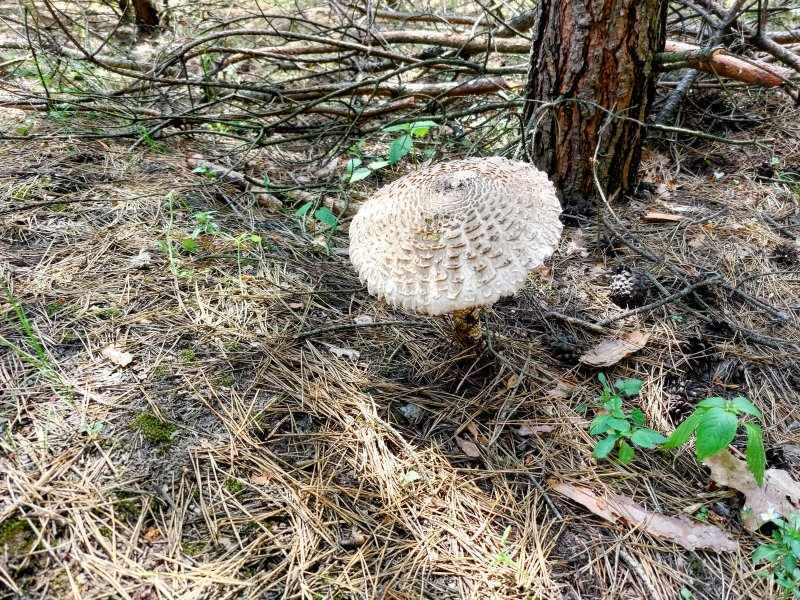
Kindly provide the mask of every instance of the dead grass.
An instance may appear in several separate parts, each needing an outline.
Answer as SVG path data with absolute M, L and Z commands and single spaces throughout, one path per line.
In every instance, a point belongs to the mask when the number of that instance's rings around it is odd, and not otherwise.
M 632 466 L 594 461 L 587 419 L 577 410 L 598 395 L 596 371 L 580 366 L 575 357 L 602 339 L 568 322 L 541 316 L 549 309 L 596 322 L 625 313 L 608 299 L 607 271 L 618 263 L 648 272 L 669 292 L 682 288 L 669 265 L 702 279 L 712 271 L 796 321 L 800 318 L 798 267 L 775 264 L 773 249 L 798 233 L 798 191 L 785 182 L 757 180 L 755 168 L 768 158 L 767 150 L 683 142 L 649 153 L 643 169 L 658 190 L 613 207 L 632 239 L 661 259 L 653 265 L 601 230 L 592 217 L 568 228 L 548 273 L 532 278 L 529 289 L 486 312 L 496 355 L 459 355 L 449 343 L 446 321 L 394 311 L 368 296 L 341 250 L 347 246 L 345 227 L 331 237 L 329 253 L 290 215 L 252 206 L 229 187 L 202 182 L 185 167 L 183 156 L 199 149 L 181 141 L 166 155 L 120 143 L 52 139 L 45 142 L 5 142 L 0 149 L 0 275 L 11 295 L 0 297 L 0 335 L 30 355 L 40 343 L 46 356 L 37 363 L 0 347 L 0 591 L 7 598 L 543 598 L 677 598 L 684 586 L 700 599 L 771 598 L 773 593 L 755 573 L 748 556 L 759 541 L 740 527 L 736 492 L 713 488 L 689 452 L 640 452 Z M 647 330 L 652 337 L 644 351 L 607 371 L 609 378 L 638 377 L 646 381 L 640 403 L 653 427 L 667 433 L 675 426 L 675 409 L 692 401 L 681 381 L 701 396 L 747 394 L 766 415 L 768 447 L 789 457 L 783 467 L 799 475 L 790 450 L 800 446 L 798 331 L 778 317 L 713 286 L 700 297 L 729 321 L 702 322 L 703 307 L 672 304 L 611 323 L 610 334 Z M 686 551 L 654 539 L 636 527 L 613 527 L 548 490 L 546 480 L 552 478 L 628 495 L 650 508 L 671 515 L 707 510 L 743 547 L 733 555 Z M 776 138 L 771 150 L 787 168 L 800 162 L 795 112 L 787 112 L 739 135 Z M 197 253 L 183 252 L 180 245 L 196 225 L 195 212 L 212 209 L 224 235 L 200 235 Z M 640 216 L 651 209 L 685 216 L 678 224 L 643 224 Z M 100 353 L 113 344 L 135 357 L 124 369 Z M 63 132 L 63 124 L 27 116 L 38 132 Z M 256 232 L 264 242 L 243 244 L 238 260 L 234 237 Z M 34 340 L 20 327 L 11 298 L 31 321 Z M 679 170 L 696 153 L 711 170 Z M 473 441 L 481 456 L 466 457 L 456 439 Z M 553 427 L 524 437 L 514 431 L 522 424 Z M 353 192 L 354 205 L 370 191 L 366 182 Z M 253 154 L 252 160 L 268 166 L 275 155 Z M 143 413 L 159 435 L 145 435 Z

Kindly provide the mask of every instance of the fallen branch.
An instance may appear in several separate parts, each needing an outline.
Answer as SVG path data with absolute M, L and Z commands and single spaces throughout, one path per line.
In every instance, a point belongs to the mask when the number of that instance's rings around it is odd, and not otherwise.
M 766 63 L 762 61 L 746 60 L 727 54 L 724 49 L 709 51 L 691 44 L 667 40 L 665 47 L 666 52 L 678 52 L 683 60 L 680 67 L 690 66 L 704 72 L 714 74 L 753 85 L 757 85 L 765 87 L 776 87 L 799 75 L 795 70 Z M 668 68 L 671 63 L 661 63 Z

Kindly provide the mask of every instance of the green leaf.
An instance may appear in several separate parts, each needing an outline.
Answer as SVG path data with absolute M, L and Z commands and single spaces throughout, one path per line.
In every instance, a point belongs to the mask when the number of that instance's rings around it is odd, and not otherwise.
M 645 422 L 645 416 L 643 412 L 640 408 L 635 408 L 630 414 L 630 419 L 638 426 L 643 426 Z
M 382 128 L 382 131 L 387 132 L 396 132 L 401 131 L 410 132 L 411 128 L 413 127 L 413 123 L 402 123 Z
M 394 164 L 401 160 L 405 155 L 409 153 L 413 145 L 413 138 L 409 135 L 404 135 L 397 138 L 391 145 L 389 149 L 388 158 L 390 164 Z
M 625 419 L 616 418 L 612 416 L 607 422 L 609 427 L 618 432 L 623 433 L 630 431 L 631 427 L 629 422 Z
M 705 408 L 724 407 L 726 404 L 726 399 L 719 397 L 710 397 L 698 403 L 698 408 Z
M 349 183 L 354 183 L 362 180 L 368 177 L 372 174 L 371 170 L 367 168 L 359 168 L 353 172 L 349 179 Z
M 620 436 L 616 434 L 611 434 L 599 441 L 596 446 L 593 453 L 594 458 L 599 459 L 606 458 L 613 449 Z
M 747 398 L 741 396 L 731 399 L 731 405 L 739 411 L 753 416 L 763 421 L 763 415 L 760 410 L 755 407 Z
M 761 544 L 753 554 L 753 558 L 750 559 L 754 564 L 763 560 L 770 562 L 774 561 L 780 555 L 781 551 L 772 544 Z
M 621 464 L 629 464 L 633 460 L 634 456 L 634 449 L 624 440 L 620 442 L 618 452 L 618 458 Z
M 261 244 L 262 240 L 261 236 L 254 234 L 250 236 L 250 241 L 255 244 Z
M 622 399 L 618 396 L 612 396 L 608 401 L 604 403 L 604 405 L 608 411 L 620 410 L 622 405 Z
M 597 377 L 598 379 L 604 387 L 607 386 L 607 379 L 604 373 L 600 372 L 602 373 L 598 373 Z
M 631 442 L 641 447 L 649 449 L 653 448 L 657 445 L 664 442 L 668 439 L 656 431 L 646 428 L 642 428 L 635 431 L 630 438 Z
M 367 167 L 372 170 L 374 171 L 385 167 L 389 165 L 390 164 L 388 160 L 377 160 L 379 161 L 374 161 L 368 164 Z
M 662 446 L 663 448 L 668 449 L 675 448 L 682 445 L 687 442 L 697 427 L 699 422 L 704 415 L 704 411 L 695 411 L 677 427 Z
M 756 481 L 760 488 L 763 486 L 763 481 L 766 465 L 766 459 L 762 433 L 760 426 L 745 422 L 744 427 L 747 433 L 746 462 Z
M 323 206 L 317 209 L 314 213 L 314 217 L 318 220 L 324 224 L 329 226 L 331 230 L 335 230 L 338 225 L 338 220 L 329 208 Z
M 296 212 L 294 216 L 300 218 L 305 217 L 313 206 L 315 204 L 312 200 L 302 205 Z
M 592 435 L 600 435 L 607 432 L 609 428 L 608 426 L 608 422 L 611 417 L 608 413 L 603 413 L 597 415 L 592 421 L 590 425 L 589 432 Z
M 196 252 L 198 248 L 198 244 L 195 240 L 191 238 L 187 238 L 182 241 L 182 245 L 185 250 L 190 253 Z
M 696 433 L 697 441 L 696 448 L 698 461 L 701 461 L 722 451 L 730 444 L 736 433 L 738 422 L 736 415 L 718 407 L 713 407 L 705 412 L 697 426 Z
M 614 385 L 617 390 L 630 396 L 634 396 L 639 394 L 643 385 L 643 381 L 638 379 L 618 379 Z

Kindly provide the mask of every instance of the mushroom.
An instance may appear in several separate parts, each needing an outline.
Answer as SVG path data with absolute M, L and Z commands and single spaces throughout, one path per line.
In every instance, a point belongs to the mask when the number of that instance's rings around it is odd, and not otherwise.
M 463 347 L 469 347 L 481 339 L 477 309 L 516 292 L 524 285 L 529 271 L 543 264 L 557 246 L 563 228 L 558 218 L 561 210 L 554 187 L 545 174 L 528 163 L 497 157 L 463 159 L 432 165 L 400 178 L 378 190 L 361 208 L 351 222 L 349 256 L 361 279 L 367 283 L 369 292 L 394 306 L 434 315 L 452 313 L 455 339 Z

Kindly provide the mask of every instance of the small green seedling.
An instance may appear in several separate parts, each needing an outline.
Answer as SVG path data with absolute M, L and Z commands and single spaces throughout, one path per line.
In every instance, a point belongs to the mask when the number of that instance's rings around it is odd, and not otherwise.
M 198 225 L 195 227 L 190 235 L 193 240 L 201 234 L 217 235 L 221 233 L 221 230 L 219 226 L 214 220 L 215 211 L 205 211 L 196 213 L 193 215 Z
M 405 471 L 400 474 L 397 479 L 399 484 L 402 486 L 407 486 L 420 479 L 421 477 L 419 473 L 413 470 Z
M 313 212 L 313 217 L 319 222 L 329 227 L 327 233 L 332 235 L 336 230 L 339 224 L 338 220 L 331 210 L 325 206 L 321 206 Z M 309 201 L 304 204 L 295 212 L 294 217 L 305 231 L 305 220 L 314 205 L 314 201 Z
M 597 376 L 603 386 L 603 394 L 596 399 L 601 402 L 605 411 L 597 415 L 590 424 L 590 434 L 597 436 L 607 434 L 604 438 L 600 439 L 594 449 L 593 456 L 597 459 L 606 458 L 616 446 L 618 460 L 623 464 L 628 464 L 633 460 L 635 451 L 631 444 L 643 448 L 651 449 L 664 442 L 667 438 L 654 430 L 644 427 L 645 415 L 639 407 L 629 412 L 622 410 L 622 395 L 635 396 L 640 393 L 643 382 L 638 379 L 617 380 L 613 386 L 609 384 L 605 375 L 601 373 Z
M 733 440 L 739 427 L 744 427 L 747 435 L 746 462 L 758 485 L 762 487 L 766 464 L 766 460 L 761 427 L 757 424 L 742 422 L 744 416 L 749 415 L 763 421 L 763 415 L 747 398 L 740 396 L 729 400 L 719 397 L 711 397 L 700 402 L 693 413 L 679 425 L 663 445 L 665 449 L 674 448 L 687 442 L 693 433 L 696 435 L 696 458 L 700 462 L 725 450 Z
M 363 154 L 364 140 L 360 141 L 358 145 L 351 147 L 348 151 L 352 156 L 346 164 L 342 180 L 348 183 L 354 183 L 367 178 L 374 172 L 385 167 L 395 165 L 413 149 L 414 138 L 424 138 L 431 128 L 439 124 L 433 121 L 425 120 L 398 124 L 383 128 L 382 131 L 389 133 L 401 132 L 402 134 L 393 141 L 389 148 L 387 156 L 383 157 Z M 365 157 L 378 158 L 363 166 Z
M 492 562 L 492 565 L 503 564 L 518 570 L 520 569 L 516 562 L 512 559 L 510 554 L 507 549 L 507 544 L 512 528 L 509 524 L 504 531 L 500 544 L 500 548 Z
M 764 577 L 772 577 L 776 584 L 782 589 L 784 598 L 800 598 L 800 512 L 783 518 L 778 515 L 768 513 L 760 515 L 767 521 L 771 521 L 778 527 L 772 534 L 773 542 L 762 544 L 755 551 L 752 558 L 753 563 L 766 562 L 765 570 L 756 571 L 757 575 Z

